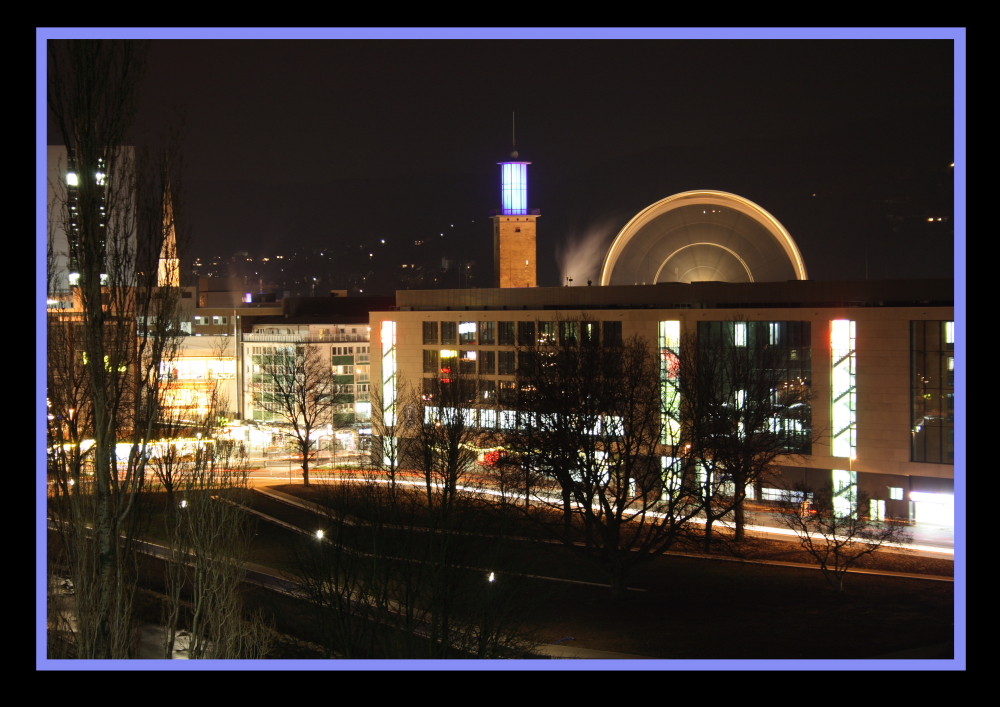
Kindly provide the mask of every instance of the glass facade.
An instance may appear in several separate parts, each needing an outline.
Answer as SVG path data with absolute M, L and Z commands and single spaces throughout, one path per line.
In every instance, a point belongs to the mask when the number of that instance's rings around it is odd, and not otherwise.
M 602 335 L 604 344 L 614 346 L 622 344 L 622 322 L 618 321 L 606 321 L 602 323 Z
M 679 355 L 681 323 L 678 319 L 658 322 L 658 339 L 660 358 L 660 382 L 663 413 L 663 424 L 662 443 L 670 445 L 679 444 L 680 433 Z
M 477 326 L 476 322 L 462 322 L 457 325 L 461 344 L 475 344 L 477 340 Z
M 515 345 L 515 323 L 512 321 L 502 321 L 497 322 L 498 330 L 498 338 L 497 343 L 500 345 Z
M 574 346 L 578 344 L 579 340 L 579 322 L 571 321 L 564 321 L 559 323 L 559 328 L 560 344 L 563 346 Z
M 516 352 L 512 351 L 500 351 L 498 354 L 498 373 L 501 375 L 513 375 L 516 371 Z
M 458 322 L 441 322 L 441 344 L 457 344 L 458 326 Z
M 536 343 L 535 339 L 536 321 L 518 321 L 518 344 L 521 346 L 532 346 Z
M 439 367 L 439 352 L 435 349 L 425 349 L 423 352 L 423 372 L 428 373 L 437 374 Z
M 438 331 L 438 323 L 435 321 L 425 321 L 423 324 L 423 344 L 439 344 Z
M 809 392 L 811 377 L 811 323 L 802 321 L 748 322 L 717 321 L 698 323 L 699 364 L 718 367 L 719 384 L 734 388 L 732 404 L 739 406 L 749 405 L 746 389 L 754 390 L 756 398 L 763 400 L 770 395 L 769 424 L 772 431 L 782 436 L 787 452 L 811 455 L 812 417 Z M 757 405 L 754 410 L 759 413 L 761 408 Z
M 954 321 L 912 321 L 911 326 L 911 439 L 912 461 L 950 464 L 954 464 Z

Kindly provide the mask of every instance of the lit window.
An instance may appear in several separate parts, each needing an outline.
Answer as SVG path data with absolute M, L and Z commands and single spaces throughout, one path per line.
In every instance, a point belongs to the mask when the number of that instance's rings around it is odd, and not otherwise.
M 904 489 L 901 487 L 889 487 L 889 494 L 890 500 L 903 500 L 904 496 Z
M 734 325 L 734 345 L 738 347 L 743 347 L 747 346 L 747 327 L 746 322 L 736 322 Z
M 881 521 L 885 519 L 885 501 L 878 499 L 870 499 L 869 515 L 872 520 Z

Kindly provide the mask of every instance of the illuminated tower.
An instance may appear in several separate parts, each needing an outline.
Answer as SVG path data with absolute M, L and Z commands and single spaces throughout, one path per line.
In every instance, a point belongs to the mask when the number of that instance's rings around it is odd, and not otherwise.
M 502 184 L 502 209 L 493 216 L 494 256 L 496 279 L 500 288 L 537 287 L 536 236 L 536 222 L 540 211 L 528 209 L 527 192 L 527 173 L 530 162 L 518 161 L 518 153 L 516 149 L 511 153 L 511 160 L 500 163 Z

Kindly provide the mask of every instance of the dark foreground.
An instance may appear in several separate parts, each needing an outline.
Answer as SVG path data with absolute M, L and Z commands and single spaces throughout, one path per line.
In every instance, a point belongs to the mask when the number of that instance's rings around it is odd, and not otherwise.
M 516 638 L 505 657 L 527 657 L 532 644 L 554 644 L 660 659 L 873 659 L 893 657 L 953 658 L 954 592 L 952 582 L 858 574 L 848 576 L 843 594 L 832 591 L 817 568 L 766 565 L 759 561 L 807 562 L 794 543 L 754 541 L 737 547 L 722 542 L 717 559 L 671 554 L 636 567 L 629 577 L 629 590 L 624 598 L 613 597 L 599 568 L 557 544 L 519 541 L 506 525 L 502 553 L 495 541 L 466 535 L 462 567 L 450 580 L 457 584 L 454 626 L 482 626 L 484 614 Z M 390 657 L 464 657 L 461 652 L 423 653 L 427 638 L 407 635 L 395 628 L 364 622 L 369 641 L 344 651 L 331 647 L 330 606 L 324 620 L 316 603 L 247 585 L 244 596 L 249 607 L 260 610 L 275 629 L 273 658 L 313 659 L 346 655 L 357 658 Z M 304 530 L 302 534 L 259 519 L 250 561 L 286 578 L 301 573 L 303 552 L 314 540 L 304 533 L 331 521 L 254 494 L 256 510 Z M 952 562 L 883 552 L 867 563 L 868 567 L 950 576 Z M 144 621 L 157 621 L 158 565 L 150 562 L 145 572 Z M 322 493 L 293 484 L 276 490 L 322 502 Z M 412 551 L 404 542 L 390 553 L 397 559 Z M 433 575 L 411 575 L 422 585 L 435 581 Z M 470 624 L 459 620 L 463 611 L 480 618 Z M 408 561 L 399 565 L 411 574 L 420 563 Z M 412 526 L 403 538 L 421 533 Z

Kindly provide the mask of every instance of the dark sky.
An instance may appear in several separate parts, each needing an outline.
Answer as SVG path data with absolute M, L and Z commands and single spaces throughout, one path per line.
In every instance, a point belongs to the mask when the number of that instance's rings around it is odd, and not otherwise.
M 953 45 L 946 40 L 488 40 L 154 40 L 140 116 L 143 125 L 165 120 L 183 124 L 184 212 L 196 254 L 229 253 L 239 248 L 266 255 L 294 245 L 340 247 L 377 238 L 408 242 L 460 220 L 473 250 L 490 247 L 489 211 L 499 205 L 498 163 L 510 152 L 512 111 L 522 158 L 532 161 L 530 207 L 540 208 L 539 247 L 542 284 L 557 285 L 568 268 L 587 269 L 571 256 L 589 241 L 595 260 L 632 214 L 669 194 L 696 188 L 722 189 L 750 198 L 782 221 L 800 246 L 812 278 L 893 277 L 950 276 L 951 230 L 917 226 L 913 209 L 952 216 L 950 163 L 953 159 Z

